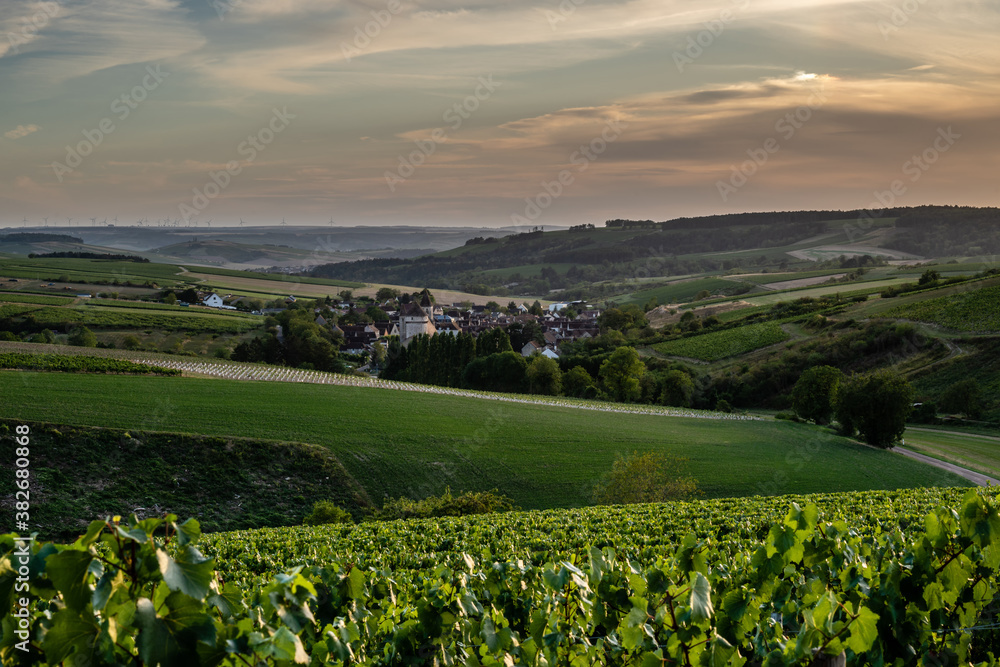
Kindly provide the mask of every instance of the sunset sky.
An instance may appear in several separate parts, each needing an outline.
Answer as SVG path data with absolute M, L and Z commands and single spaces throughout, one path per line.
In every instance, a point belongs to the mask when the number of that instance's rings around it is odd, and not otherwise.
M 261 224 L 389 224 L 504 226 L 514 222 L 555 225 L 747 211 L 863 208 L 898 181 L 896 204 L 999 205 L 1000 192 L 1000 2 L 991 1 L 694 0 L 414 0 L 68 0 L 61 2 L 2 0 L 0 12 L 0 225 L 53 224 L 118 217 L 121 225 L 142 218 Z

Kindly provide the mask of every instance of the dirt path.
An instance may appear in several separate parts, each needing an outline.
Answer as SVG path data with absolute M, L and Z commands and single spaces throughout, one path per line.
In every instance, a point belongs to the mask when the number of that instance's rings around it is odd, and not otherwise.
M 895 447 L 892 451 L 897 452 L 904 456 L 914 459 L 962 477 L 980 486 L 1000 486 L 1000 480 L 988 476 L 957 465 L 953 464 L 900 447 Z

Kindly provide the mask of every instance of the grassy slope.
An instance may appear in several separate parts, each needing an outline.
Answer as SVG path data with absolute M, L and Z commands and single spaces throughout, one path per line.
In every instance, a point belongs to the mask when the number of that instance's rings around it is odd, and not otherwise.
M 933 428 L 908 428 L 905 437 L 906 447 L 930 456 L 959 464 L 995 477 L 1000 477 L 1000 438 L 981 435 L 951 432 Z
M 183 516 L 196 516 L 207 531 L 299 524 L 316 500 L 329 499 L 352 511 L 369 504 L 362 490 L 327 448 L 303 444 L 104 429 L 31 425 L 32 525 L 48 539 L 62 532 L 74 536 L 92 520 L 110 515 L 126 515 L 141 508 L 140 515 L 155 515 L 167 510 Z M 0 421 L 0 451 L 5 460 L 14 461 L 14 426 L 24 422 Z M 0 502 L 8 511 L 15 489 L 12 476 L 0 476 Z
M 487 400 L 376 389 L 299 384 L 170 378 L 114 377 L 4 372 L 0 373 L 1 417 L 87 425 L 300 441 L 328 446 L 377 503 L 384 495 L 422 497 L 451 487 L 455 491 L 498 488 L 526 508 L 567 507 L 588 504 L 592 485 L 620 452 L 636 449 L 668 451 L 691 459 L 690 468 L 709 497 L 750 495 L 756 493 L 800 493 L 962 484 L 962 480 L 894 454 L 863 447 L 814 427 L 783 422 L 740 422 L 594 412 L 576 409 L 501 403 Z

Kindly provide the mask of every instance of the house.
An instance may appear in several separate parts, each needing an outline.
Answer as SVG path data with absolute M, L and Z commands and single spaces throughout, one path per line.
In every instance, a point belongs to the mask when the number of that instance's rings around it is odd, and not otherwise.
M 531 356 L 534 352 L 539 352 L 545 348 L 534 341 L 530 341 L 525 344 L 521 350 L 522 357 L 527 357 Z
M 436 329 L 431 320 L 431 316 L 420 306 L 412 302 L 404 305 L 400 313 L 398 324 L 400 342 L 405 348 L 414 337 L 421 334 L 434 335 Z M 428 300 L 427 307 L 431 305 Z
M 221 308 L 224 304 L 222 299 L 219 295 L 215 293 L 211 293 L 202 300 L 202 305 L 214 308 Z

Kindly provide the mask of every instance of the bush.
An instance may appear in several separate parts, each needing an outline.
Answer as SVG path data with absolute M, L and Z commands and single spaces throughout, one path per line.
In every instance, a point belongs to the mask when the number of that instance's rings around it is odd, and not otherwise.
M 315 525 L 349 523 L 353 523 L 353 519 L 350 513 L 330 501 L 317 501 L 313 506 L 311 513 L 304 517 L 303 522 L 304 525 Z
M 914 409 L 910 416 L 909 421 L 914 423 L 931 424 L 936 424 L 940 421 L 937 416 L 937 405 L 933 402 L 925 401 L 914 406 Z
M 941 406 L 944 411 L 957 414 L 962 414 L 971 419 L 975 419 L 981 416 L 984 409 L 981 396 L 982 392 L 981 387 L 975 379 L 967 378 L 949 386 L 941 396 Z
M 97 347 L 97 341 L 96 337 L 92 331 L 86 327 L 80 326 L 73 330 L 68 339 L 69 344 L 74 346 L 89 347 Z
M 686 469 L 687 459 L 655 452 L 641 454 L 634 452 L 629 455 L 617 457 L 609 473 L 595 486 L 594 499 L 597 504 L 623 504 L 657 502 L 688 499 L 701 494 L 698 488 L 696 479 L 688 474 Z
M 733 411 L 732 405 L 725 399 L 719 399 L 716 404 L 716 411 L 728 413 L 732 413 Z
M 129 334 L 124 337 L 122 341 L 122 346 L 127 350 L 137 350 L 141 348 L 142 344 L 141 340 L 135 335 Z
M 457 497 L 453 497 L 449 487 L 440 497 L 432 496 L 419 501 L 403 497 L 387 500 L 382 508 L 373 512 L 371 518 L 378 520 L 389 520 L 451 516 L 462 516 L 510 511 L 517 508 L 509 498 L 500 494 L 496 489 L 486 492 L 466 492 Z
M 690 375 L 680 370 L 673 370 L 668 372 L 664 378 L 662 392 L 660 398 L 661 403 L 668 406 L 685 408 L 691 406 L 695 388 Z

